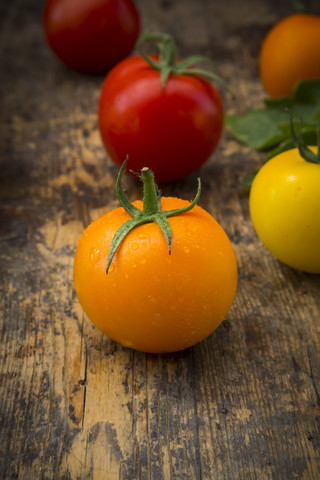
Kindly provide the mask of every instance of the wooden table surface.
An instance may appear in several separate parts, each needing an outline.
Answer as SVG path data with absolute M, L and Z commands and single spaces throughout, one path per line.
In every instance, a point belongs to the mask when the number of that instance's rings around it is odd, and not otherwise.
M 183 180 L 162 187 L 163 194 L 192 199 L 198 174 L 203 178 L 203 192 L 199 203 L 219 221 L 228 234 L 236 253 L 239 269 L 239 286 L 234 304 L 227 318 L 209 338 L 194 347 L 178 353 L 163 355 L 144 354 L 120 346 L 99 332 L 84 315 L 73 289 L 72 268 L 77 240 L 88 223 L 117 205 L 114 187 L 118 170 L 103 149 L 97 125 L 97 104 L 104 76 L 90 77 L 70 71 L 55 58 L 45 43 L 41 25 L 42 2 L 38 0 L 12 0 L 2 4 L 0 10 L 1 167 L 0 208 L 1 215 L 0 434 L 0 479 L 95 479 L 149 480 L 320 479 L 320 276 L 297 272 L 279 263 L 258 240 L 251 223 L 248 210 L 248 194 L 241 181 L 265 160 L 265 156 L 237 143 L 226 130 L 216 152 L 201 170 Z M 204 54 L 214 59 L 214 71 L 222 76 L 236 93 L 236 99 L 221 91 L 227 113 L 242 112 L 248 108 L 261 106 L 265 94 L 259 81 L 257 58 L 263 37 L 272 24 L 293 10 L 290 1 L 227 0 L 223 2 L 188 0 L 138 0 L 144 27 L 174 33 L 181 55 Z M 130 200 L 141 197 L 140 183 L 126 176 L 125 183 Z M 308 3 L 319 11 L 319 0 Z

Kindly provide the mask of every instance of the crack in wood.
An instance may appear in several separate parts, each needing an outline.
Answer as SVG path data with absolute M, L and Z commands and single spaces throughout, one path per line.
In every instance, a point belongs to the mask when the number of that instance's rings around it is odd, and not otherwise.
M 82 430 L 84 427 L 85 417 L 86 407 L 87 387 L 87 378 L 88 358 L 88 354 L 86 346 L 85 349 L 85 366 L 84 377 L 81 381 L 81 385 L 82 384 L 84 388 L 83 395 L 83 403 L 82 424 Z
M 320 396 L 316 383 L 315 377 L 313 371 L 311 356 L 310 348 L 308 348 L 307 351 L 308 358 L 309 372 L 309 377 L 310 377 L 313 388 L 317 400 L 317 404 L 320 408 Z

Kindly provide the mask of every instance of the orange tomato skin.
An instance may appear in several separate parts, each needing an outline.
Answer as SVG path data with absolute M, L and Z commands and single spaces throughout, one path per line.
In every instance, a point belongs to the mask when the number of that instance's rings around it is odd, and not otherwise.
M 169 218 L 172 231 L 172 250 L 169 256 L 167 241 L 156 223 L 149 223 L 136 228 L 127 235 L 117 251 L 107 275 L 106 264 L 111 242 L 116 230 L 131 217 L 120 207 L 107 213 L 91 224 L 84 232 L 78 243 L 74 261 L 74 285 L 80 303 L 90 320 L 106 335 L 125 346 L 138 350 L 154 353 L 170 352 L 184 349 L 204 339 L 224 320 L 234 300 L 237 284 L 237 266 L 234 252 L 226 233 L 213 217 L 197 205 L 192 210 L 182 215 Z M 190 202 L 165 196 L 162 200 L 162 210 L 169 210 L 185 206 Z M 137 200 L 134 205 L 141 209 L 143 203 Z
M 286 17 L 275 25 L 269 32 L 263 42 L 260 54 L 260 76 L 265 89 L 271 97 L 279 97 L 291 94 L 296 83 L 301 80 L 320 78 L 320 16 L 308 14 L 303 14 L 299 13 Z

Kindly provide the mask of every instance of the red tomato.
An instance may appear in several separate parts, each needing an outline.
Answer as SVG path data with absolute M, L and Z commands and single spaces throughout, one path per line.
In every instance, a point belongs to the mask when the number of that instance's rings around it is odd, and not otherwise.
M 218 92 L 206 79 L 199 75 L 171 73 L 164 86 L 161 82 L 161 73 L 150 65 L 140 55 L 123 60 L 109 73 L 102 88 L 99 106 L 99 127 L 103 142 L 111 158 L 120 166 L 124 158 L 129 155 L 128 167 L 132 170 L 139 171 L 147 164 L 154 173 L 157 182 L 166 182 L 176 180 L 184 177 L 197 169 L 208 159 L 215 149 L 222 133 L 223 121 L 223 104 Z M 158 56 L 152 56 L 156 61 Z
M 138 13 L 131 0 L 48 0 L 45 6 L 43 22 L 47 41 L 58 58 L 70 68 L 83 73 L 95 74 L 104 73 L 114 65 L 129 55 L 135 44 L 139 33 L 140 21 Z

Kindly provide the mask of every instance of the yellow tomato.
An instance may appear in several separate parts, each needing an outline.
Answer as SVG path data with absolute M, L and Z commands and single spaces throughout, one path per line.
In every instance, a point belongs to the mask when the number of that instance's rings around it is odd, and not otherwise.
M 296 83 L 301 80 L 320 78 L 320 16 L 308 14 L 304 14 L 298 13 L 285 18 L 274 26 L 266 36 L 262 45 L 260 56 L 260 77 L 267 93 L 272 97 L 279 97 L 291 94 Z
M 308 162 L 301 157 L 299 149 L 295 148 L 282 153 L 268 161 L 259 171 L 252 184 L 249 201 L 251 218 L 255 229 L 261 240 L 274 256 L 287 265 L 296 269 L 312 273 L 320 273 L 320 164 Z M 315 153 L 317 147 L 308 147 Z

